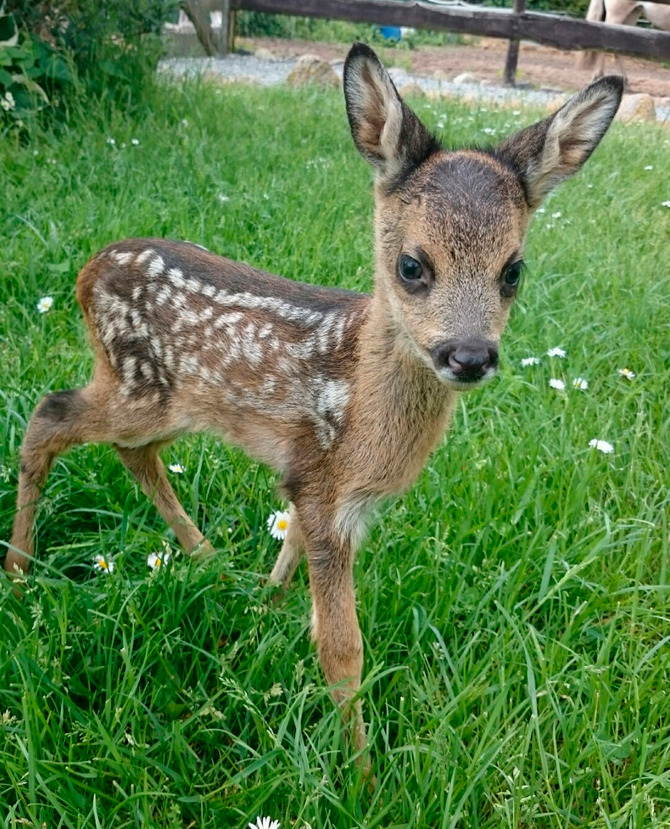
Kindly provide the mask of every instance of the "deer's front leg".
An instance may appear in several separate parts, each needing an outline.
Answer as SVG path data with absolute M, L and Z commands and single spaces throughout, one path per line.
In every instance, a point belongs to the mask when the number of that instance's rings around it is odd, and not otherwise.
M 320 661 L 328 684 L 333 686 L 332 692 L 335 702 L 341 706 L 345 720 L 350 728 L 355 750 L 363 750 L 367 743 L 361 701 L 353 699 L 360 686 L 363 661 L 363 643 L 356 612 L 352 570 L 354 549 L 350 543 L 338 537 L 335 531 L 314 533 L 306 532 L 303 524 L 303 534 L 306 543 L 310 586 L 313 602 L 312 635 L 317 645 Z

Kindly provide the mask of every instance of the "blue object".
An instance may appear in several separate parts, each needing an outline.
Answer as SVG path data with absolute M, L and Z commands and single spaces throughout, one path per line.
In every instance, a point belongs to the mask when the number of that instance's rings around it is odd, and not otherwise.
M 401 27 L 387 26 L 385 27 L 380 27 L 379 31 L 385 39 L 392 39 L 401 40 Z

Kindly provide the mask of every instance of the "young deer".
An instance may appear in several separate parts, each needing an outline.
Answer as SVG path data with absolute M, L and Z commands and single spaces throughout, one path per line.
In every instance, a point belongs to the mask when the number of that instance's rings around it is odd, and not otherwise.
M 389 76 L 370 47 L 356 43 L 344 64 L 344 92 L 353 141 L 375 170 L 375 288 L 371 296 L 295 283 L 219 257 L 193 244 L 136 238 L 111 245 L 93 257 L 78 276 L 77 295 L 91 333 L 97 360 L 92 383 L 82 388 L 49 394 L 36 406 L 22 447 L 17 512 L 5 569 L 17 579 L 28 572 L 33 551 L 33 522 L 37 500 L 54 458 L 76 443 L 109 442 L 188 552 L 211 552 L 211 547 L 177 501 L 158 452 L 185 432 L 213 430 L 281 473 L 291 513 L 289 530 L 270 579 L 287 586 L 304 552 L 307 556 L 313 607 L 313 632 L 325 677 L 352 722 L 355 747 L 364 748 L 366 737 L 360 701 L 355 699 L 363 664 L 362 640 L 357 620 L 352 572 L 354 554 L 364 535 L 366 513 L 379 498 L 408 489 L 447 427 L 459 391 L 473 388 L 496 373 L 499 342 L 521 277 L 524 238 L 531 216 L 548 192 L 584 164 L 609 127 L 623 93 L 621 79 L 609 76 L 586 88 L 556 113 L 490 149 L 445 150 L 400 98 Z

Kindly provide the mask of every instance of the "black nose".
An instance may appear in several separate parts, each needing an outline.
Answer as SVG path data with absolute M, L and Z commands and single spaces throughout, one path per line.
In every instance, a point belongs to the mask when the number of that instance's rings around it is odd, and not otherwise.
M 474 338 L 469 340 L 455 341 L 448 341 L 437 346 L 431 351 L 436 370 L 441 371 L 447 369 L 451 371 L 457 380 L 465 382 L 474 382 L 483 378 L 486 374 L 496 370 L 498 363 L 498 350 L 496 344 L 486 340 Z

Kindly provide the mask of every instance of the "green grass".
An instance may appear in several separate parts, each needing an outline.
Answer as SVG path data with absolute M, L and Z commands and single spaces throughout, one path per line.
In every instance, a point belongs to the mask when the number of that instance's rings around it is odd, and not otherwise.
M 526 257 L 530 269 L 506 335 L 499 378 L 461 401 L 452 430 L 409 494 L 383 507 L 356 564 L 360 617 L 366 648 L 364 700 L 378 785 L 368 792 L 347 750 L 308 635 L 309 597 L 304 565 L 286 599 L 275 604 L 263 581 L 280 547 L 266 532 L 266 517 L 278 506 L 274 475 L 207 436 L 184 439 L 165 453 L 187 471 L 172 478 L 184 504 L 220 551 L 215 561 L 197 565 L 182 555 L 109 447 L 81 447 L 56 461 L 39 515 L 35 575 L 23 603 L 13 598 L 6 580 L 0 581 L 0 813 L 5 827 L 243 827 L 258 814 L 280 819 L 282 828 L 583 827 L 670 827 L 669 365 L 670 287 L 667 130 L 616 125 L 582 173 L 557 192 L 532 226 Z M 186 238 L 254 265 L 308 281 L 369 290 L 372 269 L 370 172 L 351 146 L 341 97 L 317 92 L 190 88 L 159 91 L 138 119 L 93 108 L 63 135 L 0 148 L 0 423 L 0 540 L 10 537 L 20 444 L 30 410 L 45 392 L 86 383 L 92 362 L 73 289 L 77 271 L 99 247 L 124 236 L 153 235 Z M 428 124 L 442 123 L 449 143 L 485 141 L 530 121 L 532 114 L 418 103 Z M 174 553 L 170 567 L 150 575 L 145 557 L 167 541 Z M 520 359 L 560 344 L 567 359 L 543 357 L 539 366 L 521 369 Z M 94 573 L 92 559 L 101 552 L 116 561 L 112 575 Z M 588 448 L 592 437 L 614 443 L 612 456 Z M 35 305 L 44 294 L 55 299 L 51 312 L 39 316 Z M 551 376 L 567 380 L 564 394 L 548 388 Z M 589 379 L 588 392 L 571 388 L 577 375 Z M 624 365 L 637 372 L 633 382 L 618 376 Z

